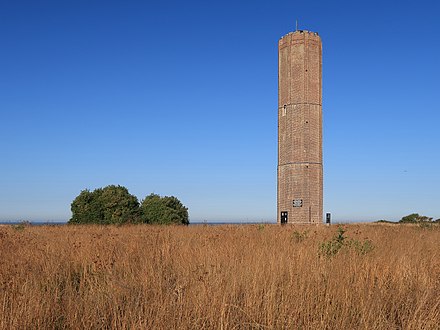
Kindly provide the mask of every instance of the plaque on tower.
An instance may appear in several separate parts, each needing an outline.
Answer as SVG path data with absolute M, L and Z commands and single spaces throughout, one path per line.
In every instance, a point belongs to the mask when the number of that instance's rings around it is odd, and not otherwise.
M 302 207 L 303 205 L 303 200 L 301 199 L 294 199 L 293 202 L 293 207 Z

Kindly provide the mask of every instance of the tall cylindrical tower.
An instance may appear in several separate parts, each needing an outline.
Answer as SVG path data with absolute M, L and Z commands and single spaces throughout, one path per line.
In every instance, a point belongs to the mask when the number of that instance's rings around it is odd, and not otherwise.
M 279 40 L 278 55 L 279 59 L 278 124 L 278 156 L 277 219 L 278 223 L 321 223 L 323 214 L 323 176 L 322 153 L 322 47 L 321 40 L 317 33 L 299 30 L 286 35 Z

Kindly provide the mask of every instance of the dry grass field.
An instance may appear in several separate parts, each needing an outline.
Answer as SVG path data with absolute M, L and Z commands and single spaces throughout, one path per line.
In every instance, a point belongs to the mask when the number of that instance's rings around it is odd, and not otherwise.
M 0 227 L 0 329 L 440 329 L 440 226 L 424 227 L 405 225 L 351 224 L 344 226 L 343 243 L 337 242 L 338 227 L 257 225 L 166 227 L 142 226 L 82 226 Z

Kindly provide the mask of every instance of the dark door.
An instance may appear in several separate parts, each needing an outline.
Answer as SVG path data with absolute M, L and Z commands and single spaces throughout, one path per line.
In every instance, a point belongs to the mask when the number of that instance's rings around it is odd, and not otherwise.
M 286 224 L 288 221 L 288 212 L 286 211 L 282 211 L 281 214 L 280 218 L 281 222 L 281 224 Z

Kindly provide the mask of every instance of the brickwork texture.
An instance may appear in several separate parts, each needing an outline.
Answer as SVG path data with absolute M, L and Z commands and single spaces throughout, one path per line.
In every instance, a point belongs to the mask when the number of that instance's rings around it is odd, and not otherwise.
M 320 37 L 314 32 L 299 30 L 286 35 L 279 40 L 278 56 L 279 60 L 278 75 L 279 82 L 278 99 L 278 148 L 277 221 L 291 223 L 322 223 L 323 217 L 323 176 L 322 153 L 322 46 Z

